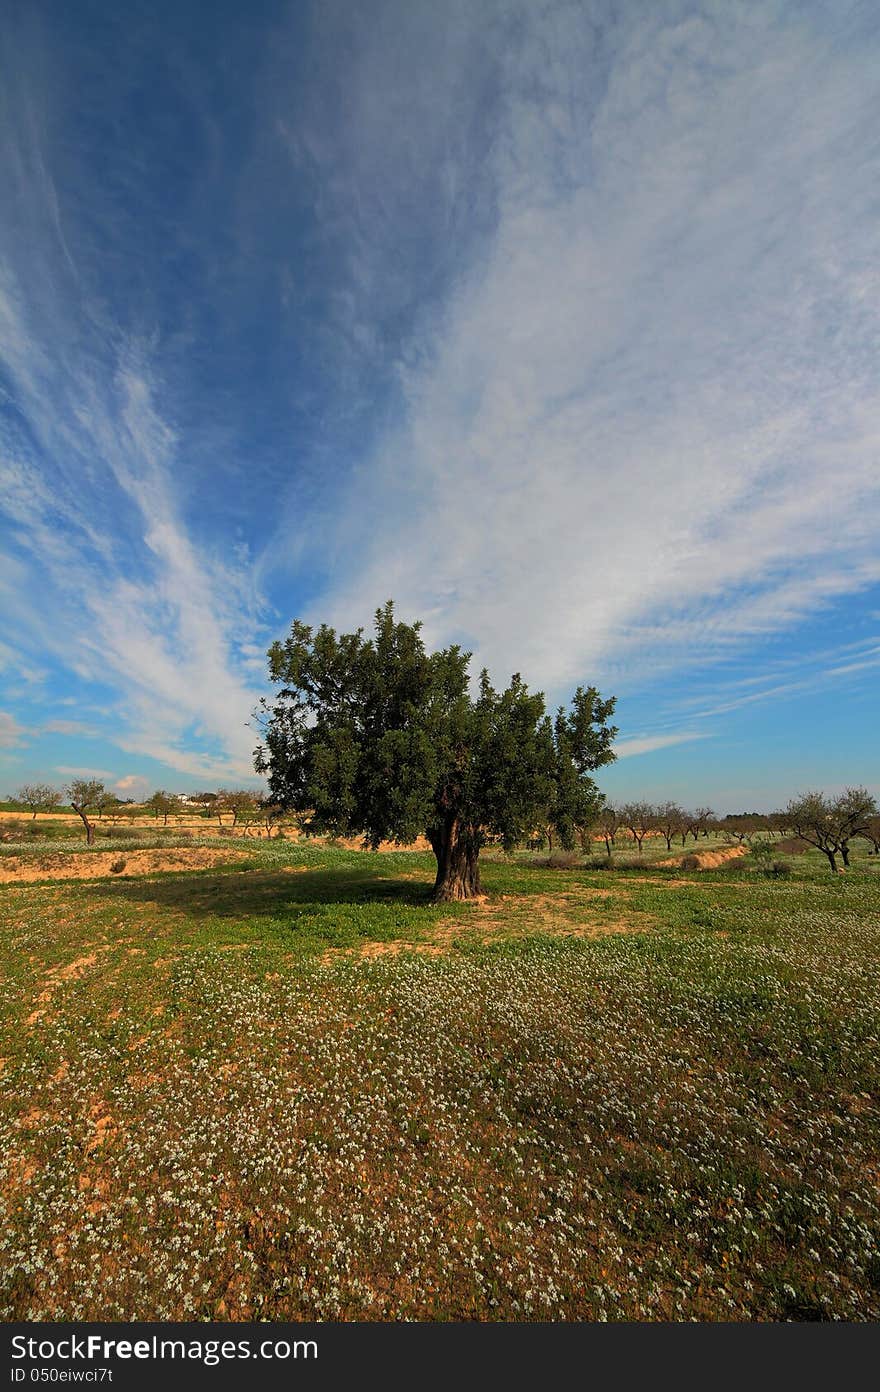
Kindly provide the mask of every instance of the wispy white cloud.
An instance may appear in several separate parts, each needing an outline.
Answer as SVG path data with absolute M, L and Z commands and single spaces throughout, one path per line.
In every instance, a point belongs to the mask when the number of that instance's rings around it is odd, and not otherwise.
M 688 720 L 710 720 L 734 711 L 778 700 L 818 693 L 841 686 L 842 680 L 880 667 L 880 649 L 874 637 L 816 652 L 802 652 L 796 657 L 766 662 L 761 673 L 754 676 L 709 684 L 698 696 L 677 698 L 675 704 L 680 718 L 686 710 Z
M 44 648 L 85 680 L 110 686 L 118 693 L 115 728 L 109 724 L 110 735 L 129 751 L 154 754 L 157 748 L 172 767 L 192 767 L 191 745 L 206 742 L 216 750 L 211 767 L 241 776 L 252 773 L 249 757 L 253 739 L 246 726 L 260 691 L 235 671 L 234 646 L 239 629 L 249 634 L 259 627 L 253 608 L 242 606 L 229 565 L 197 557 L 158 467 L 145 483 L 133 471 L 151 463 L 149 454 L 139 457 L 140 442 L 133 436 L 121 445 L 108 443 L 113 419 L 93 416 L 90 437 L 110 454 L 122 480 L 126 465 L 132 468 L 131 492 L 137 500 L 144 547 L 134 568 L 117 562 L 96 573 L 68 540 L 58 556 L 43 546 L 43 528 L 39 524 L 18 535 L 32 556 L 28 584 L 11 599 L 10 615 L 28 625 L 36 583 L 44 592 L 51 588 L 66 622 L 43 634 Z
M 663 749 L 709 737 L 708 732 L 702 731 L 687 731 L 674 733 L 632 737 L 617 741 L 613 747 L 618 760 L 654 752 Z
M 97 726 L 78 720 L 53 719 L 46 722 L 42 729 L 47 733 L 57 733 L 67 735 L 80 735 L 88 737 L 96 737 L 102 733 Z
M 425 616 L 430 636 L 463 638 L 496 673 L 521 668 L 556 690 L 594 671 L 631 684 L 662 669 L 709 661 L 733 645 L 801 622 L 819 608 L 880 580 L 876 543 L 880 518 L 880 407 L 874 359 L 879 310 L 874 190 L 878 164 L 875 113 L 880 90 L 876 49 L 799 10 L 623 6 L 619 23 L 606 31 L 593 7 L 523 8 L 500 72 L 500 129 L 480 175 L 493 189 L 497 217 L 438 310 L 424 318 L 398 363 L 402 408 L 349 493 L 343 518 L 328 516 L 320 537 L 337 567 L 313 614 L 350 625 L 391 594 L 408 614 Z M 361 111 L 358 142 L 379 146 L 382 122 Z M 373 49 L 365 60 L 378 86 L 382 62 Z
M 112 177 L 98 178 L 97 147 L 64 134 L 84 84 L 51 60 L 52 36 L 15 31 L 16 67 L 1 70 L 0 164 L 10 212 L 0 232 L 0 488 L 10 544 L 0 562 L 4 703 L 13 709 L 49 685 L 48 715 L 69 701 L 71 740 L 95 722 L 126 758 L 149 757 L 207 783 L 251 777 L 249 716 L 261 689 L 269 622 L 298 613 L 352 627 L 390 595 L 407 617 L 424 617 L 428 642 L 461 640 L 501 679 L 514 668 L 555 696 L 585 677 L 620 693 L 654 685 L 696 663 L 719 678 L 618 746 L 623 758 L 693 737 L 694 722 L 802 690 L 798 683 L 858 679 L 874 660 L 867 648 L 828 656 L 823 677 L 768 660 L 768 639 L 880 582 L 880 408 L 875 359 L 880 299 L 876 249 L 878 34 L 865 8 L 729 4 L 596 4 L 378 0 L 366 12 L 329 0 L 304 25 L 298 7 L 265 38 L 262 65 L 242 100 L 256 124 L 230 141 L 210 101 L 194 114 L 200 75 L 171 89 L 193 121 L 186 153 L 110 140 Z M 753 685 L 726 685 L 727 663 L 750 645 L 763 655 Z M 224 210 L 223 234 L 173 199 L 178 191 Z M 123 80 L 83 100 L 121 117 L 129 94 Z M 141 49 L 119 56 L 139 84 Z M 236 449 L 217 412 L 241 423 Z
M 208 744 L 213 755 L 195 764 L 222 776 L 252 776 L 250 753 L 254 737 L 245 727 L 259 695 L 252 676 L 236 668 L 236 642 L 260 631 L 260 602 L 239 562 L 197 552 L 181 517 L 173 482 L 178 455 L 175 434 L 158 412 L 147 350 L 128 344 L 101 383 L 82 373 L 75 362 L 57 360 L 51 400 L 32 384 L 41 354 L 22 307 L 7 314 L 6 358 L 20 406 L 48 453 L 56 446 L 60 422 L 70 448 L 94 470 L 105 468 L 104 494 L 112 482 L 131 506 L 127 529 L 98 531 L 85 515 L 75 493 L 60 480 L 50 489 L 37 463 L 8 439 L 0 441 L 0 477 L 3 483 L 3 508 L 15 523 L 19 556 L 7 594 L 10 629 L 21 642 L 37 640 L 39 651 L 76 672 L 82 680 L 110 685 L 118 694 L 114 724 L 104 728 L 125 750 L 159 756 L 183 772 L 194 769 L 193 745 Z M 51 592 L 52 608 L 41 602 Z
M 9 660 L 4 677 L 31 672 L 66 671 L 93 698 L 98 689 L 105 707 L 101 732 L 136 753 L 160 749 L 172 765 L 191 764 L 195 751 L 227 777 L 253 775 L 247 721 L 259 694 L 253 666 L 238 661 L 238 644 L 264 632 L 245 543 L 227 537 L 196 540 L 185 508 L 190 494 L 187 447 L 172 422 L 165 373 L 175 374 L 186 332 L 179 329 L 173 354 L 156 325 L 164 291 L 156 283 L 138 304 L 109 296 L 110 283 L 103 274 L 107 255 L 124 259 L 127 287 L 141 262 L 124 243 L 135 223 L 139 182 L 138 151 L 114 150 L 116 181 L 106 180 L 77 143 L 62 137 L 76 83 L 38 15 L 11 21 L 16 63 L 1 62 L 3 120 L 0 124 L 0 163 L 11 215 L 0 232 L 0 372 L 0 517 L 5 514 L 9 555 L 0 572 Z M 143 225 L 138 237 L 158 238 L 159 227 Z M 104 95 L 124 103 L 124 84 Z
M 118 796 L 137 800 L 141 800 L 147 796 L 150 787 L 149 780 L 142 775 L 128 774 L 117 779 L 113 786 L 113 790 Z
M 0 748 L 9 749 L 19 747 L 25 742 L 26 731 L 9 712 L 0 711 Z

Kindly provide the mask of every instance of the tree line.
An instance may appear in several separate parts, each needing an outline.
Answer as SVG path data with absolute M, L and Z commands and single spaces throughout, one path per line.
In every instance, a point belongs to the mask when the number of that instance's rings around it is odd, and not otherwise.
M 582 820 L 573 819 L 560 830 L 559 821 L 541 821 L 527 831 L 518 844 L 534 850 L 545 844 L 552 855 L 557 844 L 589 854 L 594 843 L 603 843 L 610 860 L 623 837 L 636 847 L 640 858 L 645 838 L 661 836 L 669 852 L 677 840 L 683 848 L 711 835 L 728 837 L 734 843 L 752 845 L 792 837 L 821 851 L 833 872 L 850 864 L 853 841 L 861 839 L 871 844 L 870 854 L 880 855 L 880 811 L 872 794 L 863 786 L 832 796 L 813 790 L 791 800 L 784 809 L 770 813 L 750 812 L 718 816 L 708 806 L 689 811 L 673 801 L 660 802 L 634 801 L 615 806 L 598 794 Z M 278 801 L 241 788 L 194 794 L 184 802 L 180 795 L 158 789 L 140 805 L 122 801 L 107 790 L 100 780 L 76 779 L 60 791 L 45 784 L 27 784 L 18 789 L 12 801 L 32 812 L 32 821 L 38 814 L 56 811 L 65 798 L 83 822 L 88 845 L 94 841 L 94 821 L 106 817 L 113 824 L 146 808 L 167 827 L 170 817 L 183 817 L 195 804 L 203 816 L 215 817 L 223 828 L 223 817 L 231 815 L 231 827 L 252 827 L 258 819 L 269 836 L 278 831 L 288 812 Z M 304 834 L 321 834 L 312 808 L 294 818 Z M 504 841 L 487 831 L 487 843 Z
M 197 794 L 185 799 L 180 795 L 159 788 L 141 804 L 119 798 L 106 788 L 103 781 L 95 779 L 74 779 L 60 791 L 48 784 L 24 784 L 10 801 L 31 812 L 33 822 L 38 814 L 55 812 L 63 805 L 69 806 L 80 818 L 85 829 L 87 844 L 93 844 L 96 823 L 106 819 L 114 826 L 125 816 L 131 818 L 146 810 L 167 827 L 170 817 L 179 818 L 192 811 L 194 804 L 204 816 L 216 816 L 220 827 L 224 826 L 223 816 L 231 814 L 233 828 L 241 821 L 251 824 L 259 817 L 270 835 L 282 811 L 255 792 L 243 789 L 225 789 Z
M 880 815 L 875 797 L 866 788 L 857 786 L 834 797 L 815 790 L 793 797 L 785 808 L 768 814 L 753 812 L 717 816 L 710 808 L 702 807 L 691 813 L 672 800 L 655 804 L 640 800 L 616 806 L 606 802 L 593 821 L 577 830 L 580 848 L 588 853 L 594 842 L 604 842 L 609 859 L 623 836 L 641 853 L 645 838 L 661 835 L 670 853 L 676 840 L 685 848 L 690 837 L 695 843 L 708 835 L 725 836 L 739 845 L 794 838 L 823 852 L 832 870 L 838 870 L 838 856 L 843 866 L 849 867 L 853 840 L 862 839 L 870 843 L 873 854 L 880 855 Z M 552 855 L 554 841 L 551 827 L 537 838 L 538 843 L 546 842 Z

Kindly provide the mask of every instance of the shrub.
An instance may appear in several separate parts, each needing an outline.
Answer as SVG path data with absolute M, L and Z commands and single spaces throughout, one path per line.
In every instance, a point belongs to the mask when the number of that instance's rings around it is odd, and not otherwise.
M 686 870 L 699 870 L 701 866 L 700 861 L 696 855 L 690 854 L 683 856 L 680 862 L 680 868 Z
M 790 878 L 792 871 L 791 865 L 786 861 L 777 860 L 764 872 L 769 878 L 778 879 L 786 879 Z
M 568 870 L 572 869 L 579 868 L 581 861 L 579 854 L 574 851 L 568 852 L 556 852 L 541 863 L 544 868 L 555 869 L 564 869 Z
M 119 857 L 112 862 L 109 868 L 112 874 L 119 874 L 126 868 L 127 860 L 123 857 Z
M 751 846 L 749 852 L 751 859 L 757 863 L 761 867 L 766 868 L 770 863 L 777 849 L 774 843 L 767 839 L 761 839 L 755 841 Z

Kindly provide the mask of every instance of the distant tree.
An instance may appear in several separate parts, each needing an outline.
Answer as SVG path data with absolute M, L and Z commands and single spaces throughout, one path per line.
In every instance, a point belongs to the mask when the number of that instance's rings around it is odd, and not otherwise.
M 873 855 L 880 855 L 880 815 L 871 815 L 867 820 L 862 836 L 870 842 L 873 847 Z
M 641 860 L 643 842 L 648 833 L 656 827 L 655 811 L 652 805 L 646 802 L 632 802 L 626 804 L 620 811 L 621 824 L 629 831 L 638 847 L 638 856 Z
M 734 838 L 739 844 L 750 843 L 751 839 L 761 827 L 761 814 L 746 813 L 744 814 L 728 814 L 724 819 L 722 825 L 724 832 Z
M 276 802 L 269 798 L 261 798 L 258 805 L 266 828 L 267 838 L 271 838 L 273 826 L 279 823 L 284 813 L 284 809 Z
M 178 796 L 163 790 L 156 790 L 144 805 L 151 810 L 156 818 L 161 815 L 163 819 L 163 826 L 167 826 L 169 815 L 180 811 L 182 805 Z
M 62 800 L 62 794 L 49 785 L 41 784 L 24 784 L 17 792 L 14 800 L 32 811 L 32 821 L 36 818 L 38 812 L 49 812 L 58 806 Z
M 232 813 L 232 826 L 235 827 L 240 816 L 244 816 L 256 810 L 258 805 L 257 798 L 253 792 L 242 789 L 221 789 L 218 793 L 214 807 L 216 812 L 220 813 L 227 811 Z
M 312 829 L 340 834 L 360 834 L 375 849 L 384 838 L 407 843 L 423 831 L 438 861 L 433 896 L 436 901 L 469 899 L 480 893 L 479 852 L 490 838 L 511 849 L 546 816 L 567 850 L 572 848 L 574 829 L 595 805 L 595 787 L 589 772 L 610 761 L 615 730 L 606 724 L 615 702 L 602 700 L 594 688 L 578 688 L 569 710 L 547 717 L 543 695 L 530 693 L 518 674 L 504 691 L 496 691 L 483 671 L 475 697 L 469 693 L 469 655 L 456 646 L 426 653 L 418 624 L 398 623 L 390 601 L 375 617 L 374 638 L 365 639 L 362 631 L 338 635 L 326 625 L 316 631 L 296 621 L 287 640 L 269 649 L 270 677 L 281 688 L 272 705 L 264 707 L 264 742 L 255 753 L 255 768 L 269 778 L 269 797 L 286 809 L 312 812 Z
M 621 814 L 614 806 L 606 803 L 601 810 L 598 820 L 598 828 L 599 834 L 604 841 L 609 860 L 612 858 L 617 836 L 621 826 Z
M 121 800 L 109 791 L 105 791 L 97 799 L 95 805 L 98 815 L 99 821 L 106 815 L 111 814 L 123 806 Z
M 600 835 L 599 818 L 602 808 L 601 801 L 595 815 L 577 827 L 577 840 L 579 848 L 584 855 L 590 854 L 594 840 Z
M 686 815 L 679 805 L 674 802 L 666 802 L 659 805 L 655 810 L 655 820 L 656 826 L 665 839 L 667 851 L 671 851 L 673 837 L 680 832 L 686 823 Z
M 878 810 L 876 801 L 866 788 L 848 788 L 836 798 L 829 798 L 817 791 L 807 792 L 792 800 L 786 810 L 786 816 L 799 837 L 820 850 L 826 857 L 833 872 L 837 871 L 836 855 L 840 855 L 845 866 L 849 866 L 850 844 L 851 840 L 864 834 Z
M 71 806 L 83 822 L 86 832 L 87 844 L 92 845 L 94 838 L 94 827 L 88 816 L 89 812 L 97 810 L 105 790 L 103 782 L 98 780 L 74 779 L 65 789 Z
M 700 834 L 704 837 L 708 837 L 710 827 L 715 819 L 715 815 L 714 810 L 708 807 L 699 807 L 693 815 L 691 830 L 693 831 L 695 842 Z

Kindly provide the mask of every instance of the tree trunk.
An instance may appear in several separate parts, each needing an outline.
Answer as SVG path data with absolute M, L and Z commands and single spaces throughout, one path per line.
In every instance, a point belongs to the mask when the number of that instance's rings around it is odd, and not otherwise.
M 456 817 L 447 817 L 443 823 L 427 832 L 437 861 L 437 873 L 432 895 L 433 902 L 455 902 L 477 897 L 481 894 L 478 862 L 479 844 L 473 829 L 461 825 Z
M 828 859 L 831 870 L 833 873 L 837 873 L 837 865 L 834 851 L 829 849 L 821 848 Z
M 87 845 L 93 844 L 94 832 L 93 826 L 89 821 L 84 812 L 77 808 L 73 808 L 82 821 L 86 831 Z
M 840 846 L 840 851 L 844 862 L 844 866 L 848 868 L 850 863 L 849 845 L 844 841 Z

